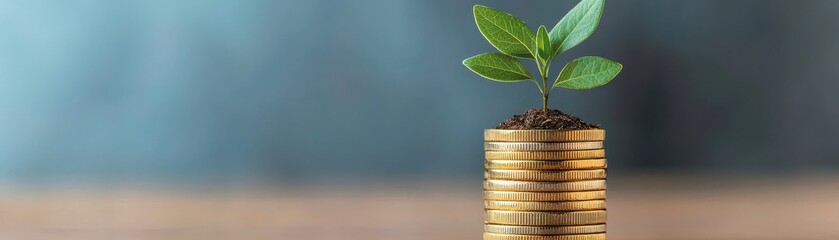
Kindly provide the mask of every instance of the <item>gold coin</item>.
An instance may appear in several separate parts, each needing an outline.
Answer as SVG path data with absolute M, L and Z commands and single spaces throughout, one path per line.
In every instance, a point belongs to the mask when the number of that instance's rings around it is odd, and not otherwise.
M 606 180 L 592 180 L 584 181 L 562 182 L 534 182 L 520 181 L 498 180 L 484 180 L 484 189 L 487 190 L 514 191 L 537 192 L 572 192 L 581 191 L 606 190 Z
M 496 151 L 557 151 L 580 150 L 603 149 L 603 141 L 598 141 L 596 142 L 485 142 L 485 150 Z
M 484 240 L 606 240 L 606 233 L 587 234 L 575 235 L 515 235 L 511 234 L 489 233 L 484 232 L 483 237 Z
M 607 218 L 607 214 L 605 210 L 582 211 L 566 212 L 528 212 L 518 211 L 496 210 L 486 210 L 484 217 L 485 223 L 512 225 L 537 226 L 569 226 L 584 225 L 601 224 L 606 223 Z
M 557 182 L 586 180 L 599 179 L 606 179 L 606 169 L 596 169 L 594 170 L 568 170 L 554 171 L 532 170 L 489 170 L 485 171 L 485 179 L 515 180 L 528 181 L 557 181 Z
M 577 142 L 600 141 L 605 140 L 605 130 L 601 129 L 577 130 L 570 130 L 566 131 L 558 130 L 512 130 L 490 129 L 484 130 L 485 142 Z
M 605 150 L 600 149 L 598 150 L 563 151 L 535 152 L 524 152 L 502 151 L 485 151 L 486 160 L 567 160 L 590 159 L 605 158 Z
M 573 192 L 524 192 L 502 191 L 484 191 L 484 199 L 487 200 L 510 201 L 524 201 L 528 202 L 545 201 L 571 201 L 594 200 L 606 199 L 606 190 L 601 190 L 599 191 Z
M 490 233 L 532 235 L 562 235 L 581 234 L 604 233 L 606 232 L 606 224 L 575 226 L 514 226 L 504 225 L 486 224 L 484 227 L 484 231 Z
M 541 202 L 500 201 L 487 200 L 485 201 L 485 209 L 498 210 L 538 211 L 572 211 L 595 210 L 606 210 L 606 200 L 572 201 Z
M 485 168 L 490 169 L 500 169 L 523 170 L 563 170 L 586 169 L 599 169 L 606 168 L 607 164 L 606 159 L 589 159 L 587 160 L 545 161 L 527 160 L 489 160 L 485 161 Z

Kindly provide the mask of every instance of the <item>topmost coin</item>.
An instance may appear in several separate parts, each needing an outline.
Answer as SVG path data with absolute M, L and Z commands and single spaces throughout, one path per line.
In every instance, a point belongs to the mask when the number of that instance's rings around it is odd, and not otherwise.
M 605 130 L 601 129 L 575 130 L 512 130 L 486 129 L 484 133 L 485 141 L 488 142 L 574 142 L 597 141 L 601 141 L 605 140 Z

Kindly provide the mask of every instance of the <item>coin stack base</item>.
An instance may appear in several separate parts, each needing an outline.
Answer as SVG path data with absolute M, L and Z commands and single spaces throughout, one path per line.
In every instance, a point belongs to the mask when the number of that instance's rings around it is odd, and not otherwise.
M 485 133 L 485 149 L 486 153 L 484 189 L 485 223 L 483 239 L 488 240 L 606 240 L 606 169 L 607 165 L 603 145 L 605 138 L 605 131 L 600 129 L 564 131 L 554 130 L 507 130 L 487 129 Z

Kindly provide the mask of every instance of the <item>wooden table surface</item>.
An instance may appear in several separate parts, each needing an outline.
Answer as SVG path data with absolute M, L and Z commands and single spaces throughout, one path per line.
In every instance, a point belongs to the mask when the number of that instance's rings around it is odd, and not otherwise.
M 459 184 L 437 182 L 428 184 L 365 184 L 347 187 L 323 186 L 299 189 L 279 188 L 229 188 L 193 191 L 154 187 L 68 187 L 31 189 L 10 186 L 0 191 L 0 239 L 319 239 L 410 240 L 481 239 L 482 225 L 482 203 L 479 183 Z M 671 178 L 615 179 L 610 177 L 608 204 L 609 212 L 609 238 L 614 240 L 699 239 L 741 240 L 794 239 L 839 239 L 839 178 L 824 177 L 763 180 L 675 180 Z

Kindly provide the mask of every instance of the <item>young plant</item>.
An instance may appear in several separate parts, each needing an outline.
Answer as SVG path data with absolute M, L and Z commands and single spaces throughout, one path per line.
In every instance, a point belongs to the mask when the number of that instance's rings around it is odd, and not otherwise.
M 465 59 L 462 63 L 472 71 L 487 79 L 500 82 L 512 82 L 531 81 L 536 84 L 542 95 L 543 109 L 547 110 L 548 97 L 555 87 L 578 90 L 591 89 L 604 85 L 613 79 L 622 69 L 622 64 L 600 57 L 592 56 L 583 57 L 570 61 L 560 72 L 552 85 L 548 86 L 548 78 L 552 61 L 560 54 L 578 45 L 592 34 L 599 23 L 606 0 L 582 0 L 548 32 L 543 24 L 535 33 L 521 20 L 507 13 L 484 6 L 474 5 L 474 15 L 477 26 L 482 34 L 500 53 L 484 53 Z M 520 61 L 520 59 L 533 59 L 540 74 L 541 85 L 530 73 Z

